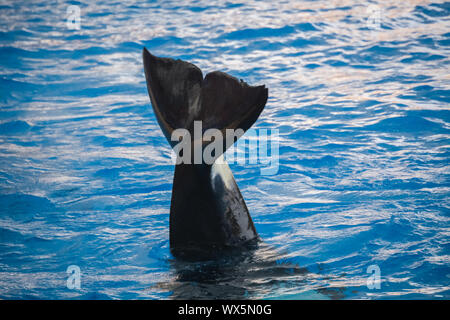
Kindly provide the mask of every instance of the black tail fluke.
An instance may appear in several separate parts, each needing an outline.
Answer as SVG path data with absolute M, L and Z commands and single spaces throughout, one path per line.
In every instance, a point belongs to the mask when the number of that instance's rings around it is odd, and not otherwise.
M 202 130 L 217 129 L 223 132 L 225 138 L 225 129 L 242 129 L 244 132 L 250 128 L 257 119 L 264 108 L 268 97 L 268 89 L 263 86 L 250 86 L 245 82 L 220 71 L 215 71 L 208 74 L 203 78 L 201 70 L 193 64 L 180 60 L 156 57 L 144 48 L 143 53 L 144 66 L 148 90 L 157 119 L 166 137 L 171 145 L 174 145 L 170 138 L 173 130 L 180 128 L 188 129 L 192 134 L 194 121 L 202 121 Z
M 240 129 L 242 133 L 249 129 L 258 118 L 268 99 L 268 90 L 263 86 L 251 86 L 227 74 L 217 71 L 207 74 L 204 79 L 200 69 L 191 63 L 167 58 L 160 58 L 153 55 L 144 48 L 143 59 L 148 91 L 156 117 L 169 143 L 174 147 L 177 141 L 172 141 L 172 133 L 177 129 L 186 129 L 190 133 L 191 139 L 195 138 L 194 130 L 196 121 L 201 121 L 203 134 L 207 129 L 217 129 L 226 138 L 229 129 L 235 130 Z M 242 195 L 226 162 L 214 161 L 223 154 L 215 154 L 212 163 L 197 166 L 190 163 L 176 164 L 172 194 L 170 216 L 170 245 L 173 254 L 177 256 L 193 256 L 192 252 L 213 252 L 220 248 L 241 248 L 259 238 Z M 236 141 L 226 141 L 222 153 Z M 203 142 L 199 145 L 203 148 L 209 143 Z M 196 145 L 195 141 L 191 140 L 191 147 Z

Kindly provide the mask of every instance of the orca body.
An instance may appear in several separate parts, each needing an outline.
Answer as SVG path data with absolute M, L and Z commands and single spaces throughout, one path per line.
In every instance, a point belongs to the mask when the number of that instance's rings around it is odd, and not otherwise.
M 200 69 L 193 64 L 180 60 L 155 57 L 144 47 L 143 60 L 148 92 L 158 123 L 172 148 L 179 142 L 171 139 L 173 131 L 177 129 L 186 129 L 193 135 L 195 121 L 202 121 L 202 130 L 217 129 L 224 134 L 227 129 L 242 129 L 244 133 L 257 120 L 267 101 L 269 91 L 263 86 L 251 86 L 227 74 L 217 71 L 207 74 L 204 78 Z M 172 254 L 177 257 L 188 258 L 207 258 L 221 253 L 225 249 L 242 248 L 257 242 L 258 236 L 247 207 L 228 165 L 221 154 L 216 154 L 214 163 L 182 163 L 175 166 L 170 213 L 170 246 Z M 209 142 L 202 141 L 201 145 L 203 149 Z M 230 144 L 224 145 L 223 152 L 231 145 L 234 141 Z M 192 149 L 195 141 L 191 141 Z

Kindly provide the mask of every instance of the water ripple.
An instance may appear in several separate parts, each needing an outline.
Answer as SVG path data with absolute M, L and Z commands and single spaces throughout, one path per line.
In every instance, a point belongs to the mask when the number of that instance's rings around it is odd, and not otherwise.
M 369 2 L 380 14 L 379 26 L 368 20 L 370 5 L 351 0 L 337 1 L 222 2 L 218 1 L 123 1 L 119 3 L 81 1 L 81 30 L 67 29 L 67 2 L 11 1 L 0 6 L 0 292 L 0 298 L 73 298 L 77 299 L 266 298 L 293 299 L 390 298 L 450 298 L 449 208 L 450 84 L 448 73 L 450 36 L 449 27 L 450 6 L 448 2 L 418 0 L 398 2 L 373 1 Z M 149 105 L 141 59 L 143 45 L 158 55 L 190 60 L 204 71 L 222 70 L 253 84 L 266 84 L 270 90 L 268 105 L 254 127 L 280 130 L 280 167 L 277 176 L 260 176 L 258 165 L 231 165 L 264 244 L 252 251 L 202 263 L 176 261 L 170 256 L 168 240 L 169 207 L 173 172 L 169 149 Z M 66 267 L 72 264 L 79 265 L 83 273 L 81 292 L 66 289 Z M 383 277 L 380 291 L 366 288 L 369 265 L 379 265 Z

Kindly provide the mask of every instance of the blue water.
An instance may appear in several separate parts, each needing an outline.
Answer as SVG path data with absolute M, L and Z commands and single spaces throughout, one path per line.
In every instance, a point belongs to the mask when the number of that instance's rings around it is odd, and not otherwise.
M 358 1 L 223 1 L 105 2 L 11 1 L 2 3 L 0 10 L 0 298 L 93 299 L 251 298 L 304 299 L 450 299 L 450 169 L 449 157 L 450 135 L 450 4 L 431 0 L 362 3 Z M 279 129 L 280 153 L 278 174 L 271 176 L 260 175 L 260 164 L 230 165 L 264 243 L 255 251 L 208 262 L 182 262 L 171 257 L 168 242 L 169 211 L 173 173 L 169 147 L 157 123 L 148 99 L 141 57 L 143 45 L 156 55 L 180 58 L 197 64 L 205 72 L 222 70 L 253 84 L 265 84 L 269 89 L 269 102 L 253 128 Z M 66 23 L 68 4 L 78 5 L 81 10 L 80 30 L 69 29 Z M 81 289 L 68 289 L 66 268 L 76 264 L 81 269 Z M 375 265 L 380 269 L 381 288 L 368 288 L 368 267 Z

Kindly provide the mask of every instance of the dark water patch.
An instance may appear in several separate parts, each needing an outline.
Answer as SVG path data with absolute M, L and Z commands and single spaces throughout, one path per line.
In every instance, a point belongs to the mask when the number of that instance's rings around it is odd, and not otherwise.
M 349 64 L 341 60 L 329 59 L 331 60 L 327 60 L 323 61 L 323 63 L 334 67 L 345 67 Z
M 18 67 L 27 68 L 32 64 L 31 59 L 59 59 L 57 60 L 66 59 L 80 60 L 90 56 L 107 55 L 115 52 L 114 48 L 101 47 L 97 46 L 93 46 L 81 49 L 77 48 L 73 50 L 61 49 L 50 49 L 40 48 L 37 50 L 26 50 L 19 48 L 9 46 L 0 48 L 0 64 L 9 67 Z
M 31 127 L 26 121 L 16 120 L 17 121 L 12 121 L 0 124 L 0 134 L 7 135 L 14 135 L 23 134 L 29 131 Z
M 303 66 L 306 68 L 311 69 L 315 69 L 321 66 L 319 65 L 321 64 L 310 63 Z
M 295 32 L 295 28 L 291 26 L 285 26 L 281 28 L 268 28 L 248 29 L 244 29 L 230 32 L 222 35 L 217 38 L 216 41 L 220 41 L 225 39 L 228 40 L 246 40 L 258 38 L 277 37 L 282 37 L 291 34 Z
M 315 168 L 323 167 L 327 167 L 330 168 L 335 166 L 338 165 L 339 161 L 337 158 L 330 155 L 326 155 L 326 156 L 316 159 L 301 159 L 296 162 L 302 165 Z
M 37 93 L 41 86 L 31 83 L 23 81 L 14 80 L 1 77 L 0 80 L 0 101 L 6 104 L 10 104 L 10 101 L 13 101 L 17 103 L 17 101 L 25 101 L 29 100 Z
M 448 17 L 450 14 L 450 2 L 447 2 L 443 3 L 433 3 L 427 6 L 422 6 L 420 5 L 415 7 L 414 12 L 415 13 L 419 16 L 425 15 L 426 16 L 430 18 L 441 17 Z M 425 20 L 431 22 L 434 20 Z
M 0 31 L 0 43 L 10 44 L 12 42 L 18 40 L 22 40 L 25 38 L 32 37 L 33 35 L 34 34 L 28 31 L 18 29 L 18 30 Z
M 0 245 L 2 245 L 9 243 L 21 243 L 24 239 L 24 235 L 17 231 L 15 231 L 0 227 Z M 12 254 L 10 251 L 15 249 L 14 248 L 10 246 L 4 246 L 4 248 L 3 249 L 5 250 L 0 250 L 0 256 L 4 258 L 8 258 L 7 256 L 5 257 L 6 253 L 10 254 L 17 256 L 18 254 L 13 252 Z
M 75 40 L 87 40 L 91 38 L 91 36 L 84 34 L 73 34 L 75 35 L 68 36 L 66 39 L 70 41 Z
M 416 178 L 410 179 L 391 179 L 383 180 L 375 184 L 377 189 L 390 190 L 419 190 L 425 188 L 430 188 L 430 189 L 441 186 L 439 184 L 434 182 L 430 182 L 425 180 Z
M 356 64 L 349 65 L 353 68 L 358 69 L 375 69 L 376 67 L 371 65 L 357 64 Z
M 378 80 L 372 81 L 368 81 L 367 84 L 374 84 L 378 85 L 387 83 L 391 82 L 396 83 L 410 84 L 411 83 L 422 83 L 431 82 L 433 79 L 433 77 L 425 75 L 417 75 L 405 73 L 399 73 L 395 74 L 390 74 L 386 76 L 384 76 Z
M 14 47 L 9 46 L 5 46 L 0 48 L 0 63 L 3 67 L 14 68 L 19 68 L 24 67 L 24 64 L 22 60 L 23 57 L 27 57 L 29 58 L 34 56 L 33 52 L 26 50 Z
M 344 54 L 343 56 L 351 62 L 356 64 L 364 63 L 371 64 L 378 63 L 386 61 L 391 61 L 397 57 L 400 57 L 404 55 L 407 48 L 403 46 L 402 47 L 403 43 L 391 42 L 387 43 L 379 43 L 363 49 L 358 51 L 356 54 Z
M 414 100 L 434 100 L 443 102 L 450 103 L 450 90 L 440 89 L 435 88 L 429 85 L 423 85 L 412 88 L 409 92 L 405 94 L 399 95 L 399 98 L 403 99 Z
M 448 281 L 449 268 L 444 261 L 440 262 L 434 263 L 428 261 L 424 261 L 420 268 L 414 274 L 411 280 L 417 283 L 428 283 L 438 287 L 442 287 L 442 284 Z M 432 253 L 427 256 L 431 261 L 435 257 Z M 424 273 L 423 269 L 427 269 L 428 271 Z
M 230 50 L 230 54 L 238 55 L 247 54 L 256 50 L 267 51 L 279 50 L 283 48 L 284 44 L 279 43 L 270 41 L 268 40 L 258 40 L 253 42 L 251 46 L 247 44 Z
M 307 38 L 299 37 L 295 39 L 290 41 L 285 42 L 287 46 L 290 46 L 296 48 L 303 48 L 311 46 L 322 45 L 326 45 L 327 41 L 322 37 L 323 38 L 317 37 L 313 37 Z
M 325 25 L 321 23 L 315 24 L 304 22 L 306 23 L 301 23 L 293 25 L 294 28 L 298 31 L 308 32 L 309 31 L 319 31 L 319 27 Z
M 50 219 L 50 214 L 60 211 L 49 199 L 26 194 L 5 194 L 0 196 L 0 203 L 2 204 L 0 208 L 0 215 L 4 217 L 7 216 L 17 220 L 30 221 L 40 214 L 48 215 Z
M 128 41 L 127 42 L 123 42 L 117 47 L 121 49 L 126 49 L 123 51 L 130 52 L 131 50 L 136 51 L 142 51 L 143 47 L 143 46 L 141 43 L 137 42 Z
M 377 123 L 372 125 L 368 125 L 360 128 L 355 128 L 360 130 L 377 131 L 387 132 L 392 133 L 407 133 L 417 135 L 426 133 L 430 134 L 442 131 L 443 127 L 439 124 L 425 119 L 417 115 L 406 115 L 408 116 L 396 117 L 390 118 L 382 120 Z
M 424 109 L 426 110 L 420 110 L 410 111 L 411 114 L 429 118 L 432 119 L 440 119 L 444 121 L 445 122 L 449 122 L 450 120 L 450 110 L 446 109 L 436 110 L 428 110 Z
M 188 45 L 188 43 L 185 39 L 173 36 L 168 36 L 164 37 L 156 37 L 152 39 L 148 40 L 143 40 L 142 42 L 143 46 L 144 46 L 150 50 L 150 49 L 163 47 L 167 45 Z M 162 56 L 167 56 L 167 54 L 165 55 Z
M 202 7 L 196 6 L 198 7 L 188 7 L 188 11 L 189 10 L 193 12 L 201 12 L 206 11 L 213 8 L 214 7 Z
M 446 46 L 446 47 L 450 46 L 450 39 L 446 39 L 442 40 L 438 40 L 437 43 L 441 46 Z M 448 62 L 445 63 L 448 64 Z
M 345 294 L 345 288 L 328 287 L 318 288 L 318 292 L 324 295 L 328 296 L 333 300 L 337 300 L 344 299 L 346 295 Z
M 90 87 L 86 88 L 86 87 L 75 90 L 67 91 L 63 93 L 68 96 L 85 97 L 94 97 L 112 94 L 119 94 L 134 93 L 138 90 L 141 91 L 141 89 L 135 85 L 131 84 L 130 85 L 126 85 L 121 84 L 121 85 L 102 86 L 96 87 Z
M 98 177 L 106 179 L 115 179 L 119 178 L 119 175 L 122 168 L 104 168 L 106 169 L 101 169 L 97 171 L 94 173 L 94 177 Z
M 371 100 L 366 100 L 358 103 L 358 106 L 361 107 L 365 108 L 370 107 L 381 104 L 383 102 L 376 100 L 369 99 Z
M 445 56 L 441 55 L 434 54 L 422 52 L 411 52 L 413 53 L 409 53 L 410 57 L 400 60 L 400 62 L 405 63 L 416 63 L 422 61 L 428 61 L 441 60 L 446 58 Z
M 436 48 L 436 44 L 437 42 L 431 37 L 425 35 L 421 35 L 416 41 L 420 44 L 430 48 Z
M 96 136 L 89 138 L 91 142 L 96 145 L 100 145 L 106 148 L 126 146 L 133 147 L 141 145 L 146 145 L 145 141 L 141 143 L 127 141 L 127 138 L 124 137 L 120 138 L 115 138 L 104 136 Z
M 81 300 L 111 300 L 114 298 L 104 293 L 95 291 L 92 291 L 78 296 L 74 299 Z
M 171 183 L 162 183 L 158 184 L 154 183 L 145 187 L 133 186 L 125 183 L 121 183 L 120 188 L 108 189 L 103 188 L 95 191 L 94 195 L 98 196 L 103 195 L 101 196 L 110 195 L 130 195 L 147 194 L 151 194 L 155 192 L 171 190 Z M 87 194 L 83 196 L 91 197 L 94 194 Z

